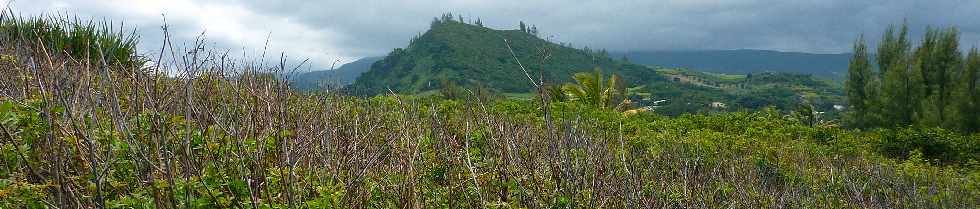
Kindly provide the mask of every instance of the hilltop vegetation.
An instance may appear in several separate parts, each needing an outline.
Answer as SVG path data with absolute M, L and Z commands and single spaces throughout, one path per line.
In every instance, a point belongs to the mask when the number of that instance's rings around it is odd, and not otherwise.
M 451 98 L 395 94 L 370 97 L 294 92 L 282 74 L 289 70 L 282 66 L 270 67 L 252 62 L 232 63 L 194 46 L 186 51 L 165 47 L 169 54 L 203 58 L 189 64 L 153 60 L 163 68 L 181 71 L 174 77 L 158 73 L 157 69 L 118 62 L 89 63 L 90 58 L 104 59 L 112 54 L 100 53 L 85 57 L 72 56 L 69 50 L 46 50 L 52 39 L 42 38 L 33 43 L 14 33 L 0 33 L 0 76 L 0 97 L 0 208 L 602 208 L 977 208 L 980 202 L 980 135 L 967 135 L 938 128 L 913 127 L 859 131 L 813 120 L 812 111 L 781 112 L 774 109 L 669 117 L 647 112 L 630 115 L 577 100 L 485 100 L 474 95 Z M 766 83 L 785 78 L 754 75 L 750 77 L 718 76 L 731 82 Z M 40 34 L 49 28 L 31 28 Z M 74 41 L 99 42 L 90 38 Z M 797 82 L 810 82 L 802 75 Z
M 538 82 L 542 77 L 548 83 L 559 83 L 572 81 L 571 76 L 574 72 L 590 71 L 597 67 L 602 68 L 607 73 L 619 73 L 630 83 L 658 82 L 665 80 L 648 68 L 611 59 L 600 52 L 572 48 L 548 42 L 526 31 L 518 30 L 497 30 L 445 18 L 434 21 L 429 31 L 413 39 L 406 48 L 394 50 L 384 59 L 375 63 L 370 70 L 362 75 L 349 89 L 362 94 L 373 95 L 388 93 L 387 87 L 398 93 L 410 94 L 440 89 L 447 81 L 463 87 L 483 87 L 511 93 L 530 93 L 532 86 L 528 77 Z M 527 72 L 522 71 L 521 64 Z

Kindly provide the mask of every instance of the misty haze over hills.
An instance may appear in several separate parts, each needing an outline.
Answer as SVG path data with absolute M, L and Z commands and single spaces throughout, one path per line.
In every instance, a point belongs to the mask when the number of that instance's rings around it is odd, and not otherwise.
M 851 54 L 846 53 L 838 54 L 821 54 L 794 52 L 784 52 L 768 50 L 760 50 L 740 49 L 738 50 L 669 50 L 625 52 L 613 52 L 610 56 L 617 58 L 625 57 L 632 63 L 670 68 L 686 68 L 699 71 L 733 74 L 743 74 L 763 72 L 780 72 L 810 74 L 827 78 L 838 79 L 845 75 Z
M 690 70 L 708 72 L 731 74 L 745 74 L 767 72 L 810 74 L 820 77 L 837 80 L 845 76 L 849 59 L 852 55 L 850 53 L 830 54 L 805 53 L 801 52 L 785 52 L 769 50 L 739 49 L 735 50 L 666 50 L 619 52 L 611 52 L 610 57 L 620 59 L 625 58 L 630 62 L 637 64 L 667 68 L 685 68 Z M 338 81 L 333 83 L 345 85 L 351 83 L 362 73 L 368 71 L 374 62 L 381 60 L 384 56 L 373 56 L 359 59 L 351 63 L 346 64 L 332 71 L 328 70 L 315 71 L 298 76 L 294 79 L 296 88 L 305 89 L 316 88 L 316 81 Z
M 309 90 L 326 87 L 338 87 L 351 84 L 353 81 L 363 73 L 369 70 L 372 64 L 384 58 L 383 56 L 378 56 L 376 57 L 364 57 L 349 63 L 344 64 L 335 69 L 329 70 L 321 70 L 295 74 L 289 79 L 293 82 L 292 87 L 303 90 Z

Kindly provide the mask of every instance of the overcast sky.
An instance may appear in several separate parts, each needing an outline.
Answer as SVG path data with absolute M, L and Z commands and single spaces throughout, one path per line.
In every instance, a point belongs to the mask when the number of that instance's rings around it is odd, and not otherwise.
M 285 53 L 292 59 L 310 58 L 313 69 L 327 68 L 336 60 L 348 62 L 359 57 L 384 55 L 392 49 L 405 46 L 411 37 L 427 30 L 432 18 L 446 12 L 458 13 L 469 19 L 481 18 L 487 26 L 500 29 L 516 28 L 520 20 L 536 25 L 544 37 L 551 36 L 552 40 L 572 43 L 575 47 L 588 46 L 616 51 L 717 49 L 760 49 L 822 53 L 836 53 L 849 52 L 851 42 L 863 33 L 874 43 L 886 25 L 908 21 L 915 36 L 920 36 L 927 25 L 959 27 L 963 47 L 980 46 L 980 0 L 741 0 L 719 1 L 697 0 L 551 0 L 531 1 L 527 0 L 445 1 L 422 0 L 406 1 L 344 0 L 317 1 L 313 0 L 251 1 L 219 0 L 204 1 L 184 0 L 14 0 L 11 7 L 17 13 L 29 16 L 48 14 L 74 15 L 84 19 L 106 19 L 135 28 L 142 37 L 141 47 L 147 54 L 159 48 L 164 14 L 176 42 L 186 42 L 203 33 L 213 46 L 237 52 L 253 52 L 263 49 L 267 39 L 269 51 L 274 54 Z M 0 6 L 9 4 L 12 0 L 0 0 Z

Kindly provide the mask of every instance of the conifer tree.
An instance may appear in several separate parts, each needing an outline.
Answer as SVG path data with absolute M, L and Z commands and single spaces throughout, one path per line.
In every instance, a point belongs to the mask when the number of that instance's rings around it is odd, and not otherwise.
M 929 119 L 933 111 L 929 111 L 931 106 L 927 106 L 927 99 L 931 98 L 933 85 L 928 74 L 931 63 L 931 54 L 935 44 L 935 36 L 934 31 L 930 28 L 923 37 L 918 47 L 916 47 L 912 55 L 912 68 L 910 77 L 913 82 L 911 84 L 913 87 L 910 93 L 915 100 L 912 104 L 914 109 L 913 118 L 914 123 L 922 124 Z
M 875 56 L 879 69 L 880 74 L 878 75 L 884 76 L 891 66 L 895 60 L 896 60 L 901 56 L 899 55 L 900 51 L 896 49 L 899 48 L 899 42 L 895 36 L 895 27 L 891 24 L 885 31 L 882 38 L 879 43 Z
M 521 31 L 526 33 L 527 31 L 526 25 L 525 24 L 522 20 L 521 22 L 520 20 L 519 27 Z
M 432 22 L 431 23 L 430 28 L 434 28 L 440 24 L 441 24 L 441 20 L 438 18 L 433 18 Z
M 909 76 L 911 43 L 908 37 L 908 31 L 907 24 L 903 24 L 896 38 L 895 33 L 894 26 L 891 26 L 887 29 L 883 38 L 879 45 L 876 56 L 882 81 L 882 92 L 880 100 L 881 106 L 877 111 L 881 114 L 883 118 L 882 122 L 888 125 L 908 125 L 912 123 L 913 102 L 911 80 Z
M 446 13 L 442 15 L 441 22 L 446 23 L 453 21 L 453 17 L 452 13 Z
M 951 109 L 952 93 L 956 84 L 954 77 L 962 71 L 961 62 L 961 55 L 958 49 L 958 33 L 956 29 L 938 29 L 929 27 L 920 45 L 915 51 L 912 77 L 918 82 L 916 90 L 919 106 L 915 120 L 917 124 L 928 126 L 938 126 L 951 127 L 956 120 L 952 118 Z
M 966 132 L 973 132 L 980 131 L 980 52 L 978 52 L 977 48 L 972 48 L 965 60 L 964 67 L 964 71 L 961 77 L 959 96 L 959 113 L 961 121 L 960 122 L 960 129 Z
M 484 27 L 484 26 L 481 19 L 480 20 L 479 16 L 475 24 L 480 27 Z
M 851 125 L 857 127 L 865 127 L 869 125 L 868 118 L 870 106 L 869 108 L 871 95 L 869 87 L 874 77 L 869 60 L 867 49 L 863 36 L 861 36 L 855 43 L 853 47 L 853 55 L 848 67 L 848 77 L 845 83 L 845 90 L 847 94 L 847 101 L 850 107 L 850 112 L 848 120 Z
M 958 121 L 958 115 L 952 114 L 953 110 L 953 93 L 957 85 L 957 81 L 956 77 L 962 74 L 962 55 L 959 49 L 959 37 L 957 28 L 950 28 L 941 31 L 940 45 L 940 49 L 936 55 L 936 63 L 938 72 L 936 72 L 936 79 L 939 92 L 938 93 L 937 108 L 939 112 L 939 122 L 946 127 L 952 127 L 956 126 L 952 122 Z

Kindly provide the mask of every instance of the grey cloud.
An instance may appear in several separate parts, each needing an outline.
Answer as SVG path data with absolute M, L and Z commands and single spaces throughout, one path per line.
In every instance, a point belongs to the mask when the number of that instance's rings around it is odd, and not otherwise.
M 861 34 L 866 34 L 872 43 L 888 24 L 897 24 L 907 19 L 914 32 L 923 30 L 927 25 L 959 27 L 963 34 L 964 46 L 977 45 L 980 24 L 974 22 L 980 2 L 963 0 L 943 1 L 874 0 L 869 1 L 830 0 L 770 1 L 756 0 L 734 1 L 562 1 L 555 0 L 537 1 L 495 1 L 491 3 L 478 1 L 406 1 L 390 2 L 366 0 L 362 1 L 295 1 L 270 3 L 266 1 L 246 1 L 242 3 L 284 15 L 296 16 L 307 24 L 323 27 L 336 27 L 348 34 L 359 34 L 343 42 L 353 48 L 362 48 L 367 52 L 402 46 L 408 38 L 425 29 L 430 18 L 446 11 L 481 17 L 492 26 L 513 28 L 520 19 L 535 24 L 548 34 L 554 35 L 562 41 L 616 50 L 723 49 L 749 48 L 832 53 L 849 51 L 850 43 Z
M 480 17 L 489 27 L 505 29 L 514 28 L 521 20 L 537 26 L 543 33 L 556 41 L 569 42 L 576 46 L 587 46 L 615 51 L 640 50 L 735 49 L 743 48 L 828 53 L 848 52 L 853 40 L 863 33 L 873 45 L 887 25 L 907 20 L 917 39 L 927 25 L 959 27 L 964 47 L 980 45 L 980 22 L 976 22 L 980 1 L 968 0 L 935 1 L 891 0 L 800 0 L 796 1 L 766 0 L 715 1 L 711 0 L 669 0 L 659 1 L 625 0 L 615 1 L 593 0 L 564 1 L 554 0 L 529 1 L 519 0 L 476 1 L 464 0 L 443 1 L 429 0 L 395 1 L 362 0 L 358 1 L 319 1 L 297 0 L 270 1 L 250 0 L 216 0 L 190 2 L 199 5 L 235 5 L 259 18 L 242 24 L 253 24 L 256 30 L 270 30 L 242 34 L 263 37 L 237 38 L 243 40 L 263 39 L 271 32 L 274 42 L 286 42 L 281 45 L 286 53 L 315 56 L 314 62 L 322 68 L 333 59 L 310 51 L 316 48 L 340 58 L 382 55 L 397 47 L 403 47 L 411 37 L 426 30 L 431 19 L 445 12 L 452 12 L 473 19 Z M 159 25 L 159 16 L 134 15 L 100 7 L 104 2 L 125 3 L 126 1 L 92 0 L 87 4 L 73 4 L 71 10 L 89 16 L 107 16 L 137 23 L 142 29 L 155 28 Z M 201 31 L 199 20 L 184 18 L 171 23 L 174 28 L 185 31 L 181 38 L 189 38 Z M 221 47 L 241 47 L 234 34 L 213 36 Z M 18 7 L 48 7 L 53 1 L 17 2 Z M 311 35 L 297 35 L 295 31 L 273 31 L 298 27 Z M 278 26 L 283 20 L 295 25 L 290 27 Z M 146 30 L 143 35 L 159 31 Z M 311 43 L 289 43 L 304 40 Z M 260 47 L 247 43 L 247 47 Z

